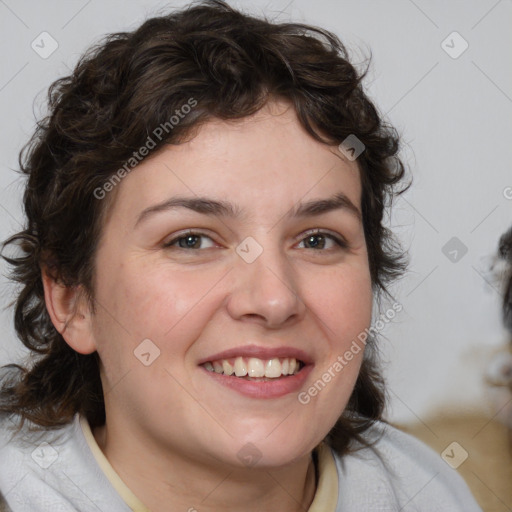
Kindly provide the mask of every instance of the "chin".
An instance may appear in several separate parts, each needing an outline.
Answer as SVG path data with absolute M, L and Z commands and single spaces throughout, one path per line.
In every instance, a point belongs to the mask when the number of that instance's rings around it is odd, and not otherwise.
M 266 424 L 264 429 L 256 429 L 249 435 L 245 434 L 238 436 L 234 435 L 234 439 L 230 441 L 231 450 L 235 449 L 235 459 L 231 461 L 238 467 L 251 467 L 265 469 L 283 467 L 293 463 L 308 455 L 320 442 L 324 438 L 320 435 L 314 438 L 310 437 L 313 432 L 296 429 L 292 432 L 289 426 L 278 433 L 276 427 L 278 423 L 273 422 L 273 432 Z

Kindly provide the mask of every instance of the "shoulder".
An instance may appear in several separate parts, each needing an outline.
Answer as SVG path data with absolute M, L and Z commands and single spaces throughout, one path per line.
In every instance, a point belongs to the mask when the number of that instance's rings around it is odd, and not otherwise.
M 18 434 L 9 418 L 0 417 L 0 491 L 13 512 L 32 510 L 59 512 L 80 510 L 86 512 L 99 510 L 126 511 L 125 505 L 111 488 L 88 448 L 77 416 L 72 422 L 59 429 L 35 429 L 28 423 Z
M 66 448 L 71 436 L 71 430 L 69 426 L 58 431 L 39 429 L 29 423 L 25 423 L 21 430 L 17 430 L 17 417 L 8 417 L 4 415 L 0 417 L 0 481 L 0 491 L 8 505 L 13 512 L 24 510 L 47 510 L 46 506 L 55 506 L 56 511 L 69 510 L 59 505 L 59 500 L 55 499 L 55 493 L 47 490 L 55 487 L 56 468 L 62 468 L 63 462 L 61 454 Z
M 477 504 L 462 477 L 443 460 L 441 456 L 416 438 L 382 422 L 377 422 L 364 433 L 364 438 L 373 443 L 371 447 L 363 447 L 351 446 L 356 450 L 342 456 L 334 453 L 339 479 L 340 498 L 343 502 L 342 510 L 384 510 L 382 506 L 390 506 L 389 510 L 455 512 L 481 512 L 481 508 Z

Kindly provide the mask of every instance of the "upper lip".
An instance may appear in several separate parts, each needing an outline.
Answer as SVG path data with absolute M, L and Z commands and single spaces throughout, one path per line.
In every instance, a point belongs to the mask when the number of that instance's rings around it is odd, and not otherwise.
M 288 346 L 271 347 L 265 347 L 254 345 L 245 345 L 247 346 L 238 347 L 225 350 L 201 359 L 198 364 L 200 365 L 209 362 L 225 359 L 229 359 L 239 357 L 252 357 L 264 360 L 267 360 L 277 358 L 294 358 L 306 364 L 310 364 L 313 362 L 312 357 L 302 350 L 297 348 Z

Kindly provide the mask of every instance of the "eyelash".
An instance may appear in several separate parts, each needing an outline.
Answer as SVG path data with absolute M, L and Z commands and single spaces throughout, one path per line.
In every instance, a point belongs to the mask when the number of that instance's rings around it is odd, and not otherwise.
M 323 236 L 333 240 L 340 249 L 348 249 L 348 244 L 344 239 L 329 232 L 318 229 L 306 232 L 301 239 L 301 243 L 309 237 L 316 236 Z M 181 240 L 191 236 L 198 237 L 206 237 L 213 241 L 211 237 L 204 233 L 193 231 L 188 231 L 183 233 L 164 244 L 164 248 L 172 248 L 172 246 Z M 196 249 L 180 247 L 175 248 L 179 250 L 190 251 L 199 251 L 205 249 Z M 323 249 L 321 250 L 311 249 L 317 252 L 325 252 L 330 250 L 328 249 Z

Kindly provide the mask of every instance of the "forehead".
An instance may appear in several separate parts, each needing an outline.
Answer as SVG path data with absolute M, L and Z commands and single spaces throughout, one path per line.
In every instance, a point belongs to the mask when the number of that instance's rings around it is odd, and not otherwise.
M 201 125 L 187 141 L 177 145 L 169 145 L 144 159 L 117 187 L 114 208 L 121 215 L 132 217 L 134 213 L 174 196 L 207 197 L 228 200 L 238 206 L 239 217 L 252 218 L 281 215 L 284 210 L 291 209 L 300 201 L 306 202 L 314 199 L 330 197 L 342 191 L 354 205 L 360 206 L 361 185 L 358 164 L 354 161 L 348 161 L 335 145 L 329 146 L 313 139 L 303 128 L 290 104 L 282 102 L 272 102 L 252 116 L 232 121 L 213 119 Z

